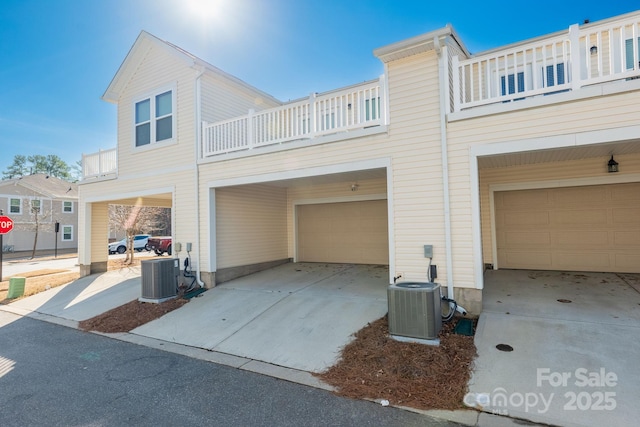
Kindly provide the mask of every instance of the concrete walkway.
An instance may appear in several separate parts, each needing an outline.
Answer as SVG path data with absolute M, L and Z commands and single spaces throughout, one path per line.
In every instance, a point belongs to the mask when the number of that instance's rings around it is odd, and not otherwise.
M 640 417 L 640 406 L 636 403 L 640 392 L 640 367 L 636 355 L 640 354 L 640 294 L 636 289 L 640 283 L 640 275 L 618 275 L 614 274 L 518 271 L 488 271 L 485 279 L 484 310 L 480 318 L 475 338 L 478 354 L 467 402 L 492 413 L 563 426 L 633 426 Z M 496 348 L 501 343 L 512 347 L 513 351 L 501 351 Z

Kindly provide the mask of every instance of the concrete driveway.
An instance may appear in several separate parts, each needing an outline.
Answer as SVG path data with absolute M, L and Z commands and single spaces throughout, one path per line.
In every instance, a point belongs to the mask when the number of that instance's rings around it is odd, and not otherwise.
M 222 284 L 208 291 L 181 308 L 136 329 L 132 333 L 161 340 L 238 356 L 310 372 L 319 372 L 334 364 L 342 347 L 352 339 L 352 335 L 368 323 L 385 315 L 387 311 L 386 293 L 388 278 L 387 266 L 341 264 L 290 263 Z
M 466 402 L 489 412 L 562 426 L 635 426 L 640 416 L 637 400 L 640 395 L 640 364 L 636 361 L 640 350 L 640 274 L 583 273 L 500 270 L 486 272 L 483 308 L 475 338 L 479 353 Z M 512 347 L 513 351 L 501 351 L 497 348 L 501 343 Z
M 334 364 L 342 347 L 352 339 L 352 335 L 368 323 L 386 315 L 388 271 L 386 266 L 339 264 L 291 263 L 225 283 L 207 291 L 180 308 L 156 320 L 131 331 L 130 335 L 193 347 L 308 372 L 319 372 Z M 82 278 L 68 285 L 55 288 L 1 307 L 2 310 L 74 326 L 76 322 L 93 317 L 140 297 L 141 291 L 140 267 L 133 267 Z

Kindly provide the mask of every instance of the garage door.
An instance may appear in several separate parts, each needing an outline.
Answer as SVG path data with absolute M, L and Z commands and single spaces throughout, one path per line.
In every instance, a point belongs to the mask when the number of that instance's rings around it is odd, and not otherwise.
M 640 272 L 640 183 L 499 192 L 494 193 L 498 263 L 498 268 L 613 272 Z
M 321 262 L 375 264 L 388 264 L 387 200 L 370 201 L 301 205 L 297 206 L 297 242 L 298 246 L 297 255 L 299 261 L 306 262 Z

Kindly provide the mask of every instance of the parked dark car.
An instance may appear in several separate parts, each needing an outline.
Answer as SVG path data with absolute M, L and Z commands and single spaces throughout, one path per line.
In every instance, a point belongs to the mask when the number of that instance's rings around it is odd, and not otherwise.
M 162 255 L 166 253 L 171 256 L 172 252 L 172 236 L 166 236 L 154 237 L 156 236 L 149 238 L 147 245 L 149 246 L 149 250 L 153 250 L 157 255 Z

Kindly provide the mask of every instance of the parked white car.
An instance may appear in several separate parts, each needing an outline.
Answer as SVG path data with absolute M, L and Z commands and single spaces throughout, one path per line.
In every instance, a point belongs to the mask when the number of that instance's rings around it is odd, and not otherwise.
M 151 235 L 145 234 L 139 235 L 134 235 L 134 250 L 139 251 L 145 250 L 149 250 L 148 244 L 148 240 Z M 108 244 L 108 248 L 109 254 L 117 253 L 122 254 L 126 252 L 126 238 L 119 241 Z

